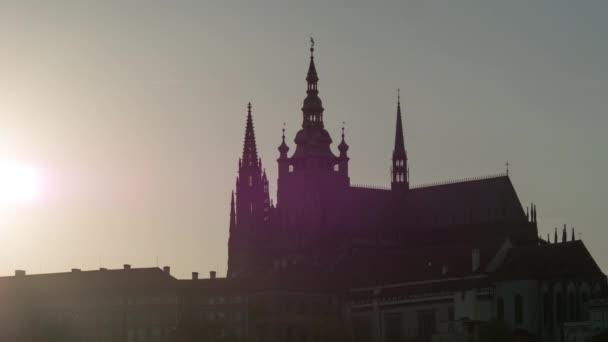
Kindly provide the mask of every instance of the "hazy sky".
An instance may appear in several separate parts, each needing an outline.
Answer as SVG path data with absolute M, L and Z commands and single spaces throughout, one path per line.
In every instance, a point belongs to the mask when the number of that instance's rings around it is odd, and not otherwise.
M 0 1 L 0 161 L 17 161 L 37 169 L 42 178 L 42 195 L 34 202 L 0 206 L 0 274 L 12 274 L 14 269 L 26 269 L 29 273 L 64 271 L 74 268 L 120 267 L 126 262 L 138 267 L 171 265 L 174 274 L 185 278 L 192 271 L 226 270 L 229 200 L 242 147 L 247 101 L 252 101 L 258 148 L 270 177 L 272 194 L 276 193 L 276 161 L 282 123 L 286 122 L 290 147 L 300 125 L 310 34 L 315 37 L 320 96 L 324 102 L 326 126 L 337 142 L 342 121 L 346 121 L 352 183 L 388 185 L 398 86 L 401 90 L 411 179 L 416 184 L 504 172 L 507 159 L 511 164 L 511 176 L 522 204 L 537 203 L 540 229 L 543 237 L 556 226 L 574 225 L 604 271 L 608 269 L 607 232 L 608 145 L 608 2 L 603 0 L 497 1 L 243 1 L 71 1 Z

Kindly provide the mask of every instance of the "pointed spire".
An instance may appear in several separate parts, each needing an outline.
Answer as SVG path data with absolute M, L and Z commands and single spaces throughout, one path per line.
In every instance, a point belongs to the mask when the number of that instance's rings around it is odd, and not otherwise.
M 242 162 L 242 166 L 254 166 L 258 164 L 259 160 L 258 156 L 252 117 L 252 108 L 251 103 L 248 103 L 247 109 L 248 109 L 246 124 L 244 143 L 243 150 Z
M 551 242 L 550 239 L 550 235 L 551 234 L 547 233 L 547 240 L 546 240 L 549 244 Z
M 562 235 L 562 242 L 567 242 L 567 230 L 566 225 L 565 223 L 563 228 Z
M 236 228 L 236 217 L 235 206 L 234 191 L 232 191 L 231 196 L 230 218 L 230 224 L 229 228 L 231 232 L 232 231 Z
M 400 102 L 400 91 L 398 88 L 398 96 L 397 113 L 396 124 L 395 141 L 393 153 L 393 158 L 397 157 L 404 158 L 406 157 L 404 142 L 403 128 L 402 119 L 401 107 Z
M 400 189 L 401 190 L 409 190 L 409 167 L 408 165 L 404 142 L 402 118 L 400 100 L 400 90 L 397 88 L 398 95 L 397 112 L 396 123 L 395 140 L 392 158 L 391 181 L 391 188 L 394 190 Z
M 571 229 L 571 241 L 575 241 L 576 240 L 575 235 L 575 229 L 573 226 Z
M 557 243 L 558 242 L 557 227 L 555 227 L 554 236 L 554 243 Z

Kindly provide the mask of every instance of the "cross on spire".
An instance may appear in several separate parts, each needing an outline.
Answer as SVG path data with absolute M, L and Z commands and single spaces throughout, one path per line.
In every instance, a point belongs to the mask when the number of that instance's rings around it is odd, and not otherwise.
M 505 163 L 506 169 L 506 174 L 509 175 L 509 168 L 510 164 L 508 161 Z

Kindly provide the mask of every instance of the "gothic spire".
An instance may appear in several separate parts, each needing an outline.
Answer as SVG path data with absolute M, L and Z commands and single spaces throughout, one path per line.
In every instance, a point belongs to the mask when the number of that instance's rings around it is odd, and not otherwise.
M 575 241 L 576 240 L 575 235 L 575 229 L 573 226 L 572 228 L 571 241 Z
M 554 236 L 554 243 L 557 243 L 558 242 L 557 227 L 555 227 Z
M 317 73 L 314 61 L 314 41 L 311 36 L 310 58 L 310 62 L 306 79 L 307 83 L 307 96 L 304 101 L 302 109 L 303 113 L 303 123 L 302 127 L 318 127 L 323 128 L 323 111 L 322 102 L 318 95 L 317 83 L 319 79 Z
M 234 191 L 232 191 L 231 196 L 230 218 L 230 223 L 229 230 L 232 232 L 236 226 L 236 215 L 235 208 Z
M 392 158 L 391 177 L 391 188 L 394 190 L 409 190 L 409 168 L 404 143 L 402 118 L 400 100 L 400 93 L 398 88 L 398 96 L 397 111 L 395 141 Z
M 248 111 L 246 123 L 245 136 L 244 141 L 242 161 L 242 165 L 246 167 L 249 166 L 254 166 L 259 163 L 258 158 L 255 136 L 253 124 L 252 113 L 251 109 L 252 109 L 251 103 L 248 103 Z
M 400 93 L 398 88 L 398 96 L 397 113 L 396 124 L 395 141 L 393 153 L 393 158 L 399 157 L 400 158 L 406 158 L 406 154 L 405 150 L 404 141 L 402 117 L 400 101 Z

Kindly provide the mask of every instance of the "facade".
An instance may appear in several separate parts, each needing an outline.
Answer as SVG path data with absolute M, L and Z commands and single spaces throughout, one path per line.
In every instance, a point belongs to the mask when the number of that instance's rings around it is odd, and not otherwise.
M 177 323 L 178 304 L 179 294 L 168 269 L 162 270 L 157 268 L 139 269 L 131 269 L 128 264 L 121 270 L 112 270 L 82 271 L 75 269 L 67 273 L 28 275 L 23 271 L 17 271 L 14 277 L 0 277 L 0 320 L 2 324 L 0 331 L 0 341 L 118 341 L 132 342 L 139 341 L 167 341 Z
M 596 332 L 604 330 L 601 326 L 606 310 L 602 311 L 599 299 L 607 293 L 605 276 L 595 264 L 581 241 L 571 241 L 534 247 L 514 247 L 507 241 L 496 255 L 484 266 L 477 268 L 477 251 L 471 252 L 471 274 L 454 276 L 446 272 L 442 275 L 431 279 L 351 289 L 350 302 L 353 324 L 360 330 L 355 332 L 355 340 L 368 341 L 477 341 L 484 328 L 491 322 L 498 322 L 514 334 L 531 337 L 538 341 L 571 341 L 567 331 L 578 331 L 580 324 L 571 324 L 564 335 L 564 322 L 588 319 L 588 309 L 595 315 Z

